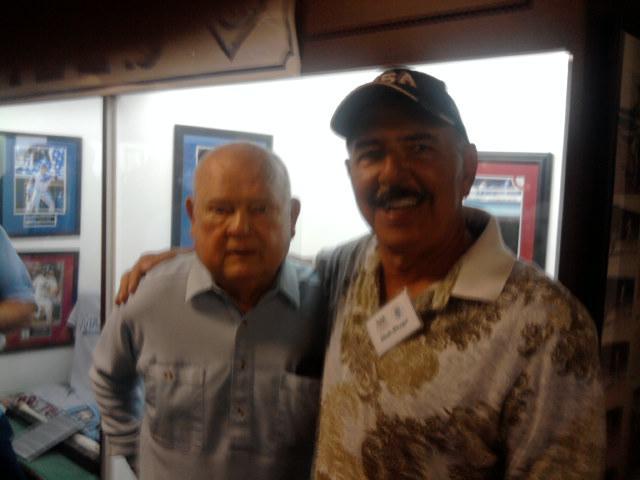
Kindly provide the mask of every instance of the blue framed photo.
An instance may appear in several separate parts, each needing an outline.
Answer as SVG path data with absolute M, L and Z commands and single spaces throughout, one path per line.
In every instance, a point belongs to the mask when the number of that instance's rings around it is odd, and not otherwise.
M 190 233 L 190 222 L 185 208 L 186 200 L 193 192 L 193 180 L 194 172 L 199 160 L 209 151 L 224 144 L 234 142 L 251 142 L 268 149 L 272 148 L 273 140 L 272 136 L 263 134 L 212 129 L 180 125 L 175 125 L 174 132 L 174 165 L 173 188 L 172 233 L 172 246 L 189 247 L 193 245 Z
M 10 237 L 48 236 L 53 235 L 78 235 L 80 231 L 81 160 L 82 142 L 80 138 L 7 132 L 0 132 L 0 173 L 2 177 L 0 184 L 0 222 Z

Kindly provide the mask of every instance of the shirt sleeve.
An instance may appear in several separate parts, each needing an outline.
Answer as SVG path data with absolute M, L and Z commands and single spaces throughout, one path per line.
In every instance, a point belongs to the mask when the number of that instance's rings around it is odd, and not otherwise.
M 136 456 L 141 418 L 141 392 L 136 371 L 137 350 L 133 343 L 131 330 L 124 318 L 123 307 L 116 307 L 106 322 L 93 355 L 93 363 L 90 373 L 93 389 L 102 417 L 102 427 L 106 438 L 108 455 L 122 455 L 131 459 Z
M 24 264 L 17 254 L 8 237 L 5 231 L 0 226 L 0 301 L 9 300 L 18 300 L 32 303 L 34 299 L 33 289 L 29 275 Z
M 331 250 L 324 250 L 318 253 L 315 259 L 314 266 L 319 275 L 322 287 L 328 303 L 329 316 L 331 323 L 337 308 L 338 304 L 342 295 L 346 292 L 347 286 L 354 271 L 358 257 L 366 247 L 369 237 L 365 236 Z
M 524 326 L 523 335 L 527 340 L 519 353 L 527 358 L 526 367 L 521 373 L 504 403 L 503 420 L 503 433 L 506 438 L 506 478 L 522 480 L 545 479 L 602 479 L 606 446 L 605 435 L 604 400 L 598 360 L 598 337 L 593 322 L 582 305 L 573 298 L 565 302 L 555 302 L 540 308 L 546 318 L 541 318 L 539 323 L 530 323 Z

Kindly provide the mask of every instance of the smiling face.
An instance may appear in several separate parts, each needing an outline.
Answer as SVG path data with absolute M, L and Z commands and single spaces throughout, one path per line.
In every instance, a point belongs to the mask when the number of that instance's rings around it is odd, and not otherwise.
M 468 193 L 474 179 L 477 159 L 473 146 L 461 141 L 454 129 L 424 116 L 413 108 L 399 103 L 373 107 L 362 115 L 363 121 L 348 140 L 349 157 L 347 166 L 359 209 L 376 234 L 380 247 L 396 253 L 417 253 L 442 249 L 464 225 L 461 201 Z
M 194 197 L 187 200 L 187 208 L 192 224 L 191 231 L 196 252 L 199 258 L 212 274 L 217 284 L 238 301 L 246 303 L 245 298 L 258 299 L 273 283 L 277 272 L 287 253 L 299 211 L 299 202 L 290 198 L 283 170 L 269 157 L 269 153 L 256 146 L 245 144 L 231 144 L 219 148 L 207 155 L 199 164 L 194 185 Z

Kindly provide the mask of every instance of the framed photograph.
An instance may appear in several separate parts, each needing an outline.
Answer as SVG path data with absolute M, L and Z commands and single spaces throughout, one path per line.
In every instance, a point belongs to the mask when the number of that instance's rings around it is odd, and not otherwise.
M 232 142 L 251 142 L 268 149 L 272 148 L 273 139 L 271 135 L 234 131 L 218 130 L 191 126 L 175 125 L 174 134 L 174 165 L 173 188 L 172 235 L 172 246 L 179 246 L 183 247 L 192 246 L 192 241 L 190 233 L 190 223 L 185 206 L 186 198 L 192 194 L 194 172 L 199 160 L 209 151 L 221 145 Z
M 23 237 L 51 235 L 77 235 L 80 231 L 81 156 L 82 140 L 78 138 L 5 132 L 0 132 L 0 172 L 2 176 L 0 202 L 1 223 L 10 237 Z
M 465 205 L 485 210 L 497 218 L 506 245 L 522 259 L 535 262 L 541 267 L 545 268 L 549 212 L 551 169 L 552 155 L 532 153 L 503 153 L 479 152 L 479 162 L 476 178 L 469 195 L 465 200 Z
M 25 252 L 19 254 L 30 275 L 34 289 L 36 307 L 35 320 L 31 326 L 6 335 L 6 342 L 4 352 L 27 349 L 65 345 L 72 342 L 71 332 L 67 326 L 67 321 L 77 297 L 78 252 Z

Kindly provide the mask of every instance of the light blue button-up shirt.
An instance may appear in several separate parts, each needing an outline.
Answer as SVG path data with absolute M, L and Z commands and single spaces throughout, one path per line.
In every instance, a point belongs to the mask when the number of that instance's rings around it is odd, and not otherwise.
M 7 300 L 15 300 L 29 302 L 34 302 L 34 296 L 32 284 L 28 273 L 24 264 L 18 256 L 7 235 L 4 229 L 0 225 L 0 301 Z
M 309 474 L 318 408 L 319 387 L 325 344 L 326 317 L 323 311 L 326 304 L 316 275 L 310 267 L 286 260 L 279 272 L 274 287 L 263 296 L 255 307 L 243 315 L 194 254 L 183 255 L 153 270 L 140 285 L 138 291 L 125 306 L 115 309 L 106 324 L 94 355 L 94 366 L 91 373 L 94 389 L 103 417 L 103 427 L 108 443 L 108 453 L 130 456 L 138 451 L 140 478 L 161 479 L 190 478 L 259 479 L 304 478 Z M 141 423 L 135 409 L 137 378 L 144 382 L 144 410 Z

